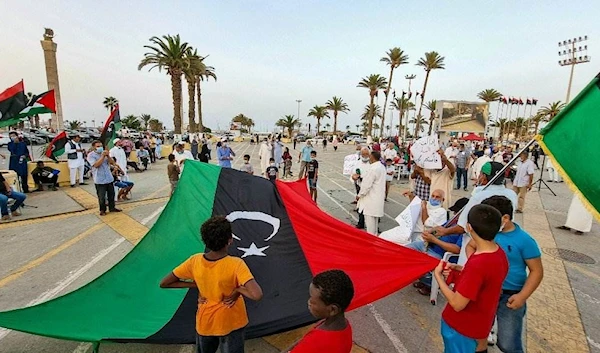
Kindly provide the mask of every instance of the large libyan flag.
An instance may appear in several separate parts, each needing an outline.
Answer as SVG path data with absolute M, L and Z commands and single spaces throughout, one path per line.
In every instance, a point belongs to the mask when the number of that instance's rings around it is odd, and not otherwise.
M 250 322 L 246 332 L 249 339 L 292 329 L 315 321 L 307 309 L 308 288 L 314 274 L 336 268 L 346 271 L 353 280 L 356 293 L 350 309 L 360 307 L 397 291 L 436 266 L 438 260 L 425 254 L 399 246 L 363 232 L 324 213 L 310 200 L 305 182 L 285 183 L 278 181 L 276 186 L 266 179 L 229 169 L 194 161 L 188 161 L 176 191 L 153 227 L 133 250 L 121 261 L 94 281 L 71 293 L 36 306 L 0 313 L 0 326 L 35 334 L 70 340 L 96 342 L 107 341 L 161 343 L 193 343 L 195 339 L 194 319 L 197 306 L 198 291 L 190 289 L 159 289 L 159 280 L 192 254 L 205 250 L 198 233 L 200 226 L 211 215 L 227 215 L 232 224 L 235 239 L 229 253 L 244 259 L 263 289 L 264 297 L 261 302 L 246 301 Z
M 600 220 L 600 170 L 596 155 L 600 149 L 600 73 L 547 125 L 541 130 L 537 138 L 543 148 L 568 184 L 580 197 L 586 207 L 595 215 L 596 219 Z

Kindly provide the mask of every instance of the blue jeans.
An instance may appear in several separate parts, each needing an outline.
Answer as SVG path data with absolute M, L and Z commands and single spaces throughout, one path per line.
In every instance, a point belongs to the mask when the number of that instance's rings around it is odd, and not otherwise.
M 25 194 L 14 191 L 12 191 L 10 195 L 0 194 L 0 202 L 1 216 L 5 216 L 9 214 L 7 205 L 9 199 L 14 199 L 15 203 L 11 207 L 11 212 L 16 211 L 23 203 L 26 198 Z
M 197 334 L 196 341 L 196 353 L 216 353 L 220 344 L 220 353 L 244 353 L 244 328 L 241 328 L 230 333 L 224 336 L 202 336 Z
M 475 352 L 477 347 L 477 340 L 464 336 L 452 328 L 442 319 L 441 322 L 441 334 L 443 339 L 444 345 L 444 353 L 460 353 Z
M 497 320 L 498 324 L 497 335 L 497 345 L 500 350 L 505 353 L 520 353 L 524 352 L 522 340 L 523 322 L 526 311 L 526 305 L 516 310 L 511 309 L 506 306 L 507 302 L 511 295 L 506 294 L 502 294 L 497 309 Z
M 468 188 L 467 187 L 468 180 L 467 173 L 468 169 L 466 168 L 456 168 L 457 182 L 456 188 L 458 189 L 462 188 L 460 187 L 461 183 L 461 179 L 465 178 L 464 179 L 464 189 Z
M 405 247 L 410 248 L 421 252 L 425 252 L 429 255 L 438 259 L 442 259 L 442 256 L 434 251 L 428 248 L 426 251 L 426 249 L 424 241 L 420 240 L 409 243 Z M 428 272 L 420 278 L 419 281 L 431 288 L 432 278 L 432 272 Z

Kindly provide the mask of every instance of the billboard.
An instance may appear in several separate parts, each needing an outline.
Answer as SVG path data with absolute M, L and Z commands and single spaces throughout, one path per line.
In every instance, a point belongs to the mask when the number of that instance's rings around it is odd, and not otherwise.
M 445 101 L 437 101 L 437 123 L 439 132 L 463 132 L 484 133 L 488 121 L 489 105 L 487 102 L 446 101 Z
M 230 127 L 230 131 L 239 130 L 241 130 L 242 126 L 241 122 L 231 122 Z

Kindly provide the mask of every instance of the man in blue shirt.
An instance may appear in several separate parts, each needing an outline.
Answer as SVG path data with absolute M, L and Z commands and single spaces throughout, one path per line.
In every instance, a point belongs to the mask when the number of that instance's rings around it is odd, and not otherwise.
M 121 210 L 115 207 L 115 193 L 113 184 L 114 178 L 110 169 L 110 164 L 118 167 L 113 159 L 109 155 L 109 151 L 105 150 L 101 141 L 97 140 L 92 143 L 92 151 L 87 155 L 87 160 L 92 167 L 92 174 L 96 189 L 101 216 L 106 214 L 106 204 L 108 200 L 108 207 L 110 212 L 121 212 Z
M 509 270 L 502 287 L 502 294 L 497 308 L 498 334 L 497 346 L 503 352 L 524 352 L 522 341 L 523 320 L 526 312 L 526 301 L 538 287 L 543 277 L 543 269 L 540 250 L 535 240 L 517 224 L 512 222 L 513 204 L 509 199 L 503 196 L 493 196 L 483 201 L 482 204 L 487 204 L 499 210 L 502 215 L 502 226 L 494 241 L 505 251 L 509 264 Z M 485 348 L 486 341 L 479 346 Z M 529 275 L 526 273 L 529 268 Z
M 313 149 L 311 140 L 307 140 L 306 142 L 306 146 L 302 148 L 301 152 L 299 154 L 298 162 L 300 162 L 300 170 L 298 176 L 298 180 L 302 179 L 305 175 L 305 172 L 308 164 L 311 160 L 311 152 L 315 149 Z
M 235 155 L 235 154 L 232 150 L 227 144 L 226 140 L 225 139 L 221 141 L 221 145 L 217 150 L 217 152 L 218 162 L 221 167 L 227 168 L 231 168 L 231 161 Z

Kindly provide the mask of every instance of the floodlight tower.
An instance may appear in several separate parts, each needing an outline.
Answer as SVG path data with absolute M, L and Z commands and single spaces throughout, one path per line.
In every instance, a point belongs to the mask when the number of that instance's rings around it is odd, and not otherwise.
M 570 74 L 567 92 L 566 100 L 565 104 L 569 102 L 575 65 L 589 62 L 592 57 L 587 54 L 588 46 L 583 42 L 587 42 L 589 36 L 585 35 L 585 36 L 576 37 L 572 39 L 565 40 L 561 42 L 558 42 L 559 47 L 559 51 L 558 53 L 560 58 L 558 62 L 560 66 L 571 66 Z

